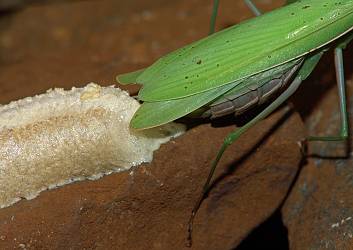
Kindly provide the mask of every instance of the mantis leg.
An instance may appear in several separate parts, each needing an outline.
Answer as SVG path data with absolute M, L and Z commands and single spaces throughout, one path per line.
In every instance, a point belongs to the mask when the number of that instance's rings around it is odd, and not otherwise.
M 255 4 L 250 0 L 244 0 L 245 3 L 253 13 L 257 16 L 258 16 L 262 15 L 261 11 L 257 8 Z
M 297 89 L 301 83 L 302 79 L 300 75 L 298 75 L 287 89 L 273 102 L 264 110 L 254 118 L 242 127 L 230 133 L 225 139 L 221 148 L 218 153 L 216 158 L 213 162 L 207 179 L 203 187 L 202 192 L 197 201 L 192 211 L 188 226 L 188 245 L 192 245 L 192 239 L 193 221 L 198 210 L 205 196 L 209 189 L 211 180 L 215 170 L 226 148 L 239 138 L 245 132 L 259 121 L 263 119 L 270 114 L 276 109 L 292 95 Z
M 335 136 L 321 136 L 323 137 L 315 136 L 311 136 L 306 139 L 309 141 L 342 141 L 347 139 L 348 137 L 348 131 L 349 127 L 348 122 L 348 118 L 346 106 L 346 100 L 345 85 L 344 72 L 343 57 L 342 48 L 338 47 L 339 48 L 336 48 L 334 53 L 335 55 L 335 63 L 336 75 L 338 87 L 339 99 L 340 103 L 341 123 L 341 127 L 339 135 Z
M 213 5 L 213 6 L 210 23 L 209 35 L 213 34 L 215 31 L 215 27 L 216 21 L 219 5 L 219 0 L 214 0 Z M 256 16 L 258 16 L 262 14 L 261 12 L 255 5 L 251 0 L 244 0 L 245 3 Z
M 219 5 L 219 0 L 214 0 L 213 5 L 212 13 L 211 18 L 210 24 L 209 35 L 213 34 L 215 31 L 216 18 L 217 16 Z

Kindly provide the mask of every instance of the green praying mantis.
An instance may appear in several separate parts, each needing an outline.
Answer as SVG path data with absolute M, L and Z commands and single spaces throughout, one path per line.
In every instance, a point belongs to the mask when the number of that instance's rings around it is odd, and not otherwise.
M 250 0 L 244 0 L 257 16 L 251 19 L 216 33 L 214 30 L 219 0 L 214 0 L 214 6 L 211 20 L 210 35 L 166 55 L 147 68 L 118 76 L 117 80 L 122 84 L 137 83 L 143 85 L 138 94 L 138 99 L 143 102 L 131 121 L 130 126 L 135 129 L 145 129 L 161 125 L 193 113 L 206 117 L 216 118 L 232 113 L 238 115 L 257 105 L 272 100 L 264 110 L 243 126 L 230 133 L 225 139 L 213 163 L 202 192 L 192 211 L 188 230 L 190 243 L 194 218 L 210 185 L 211 180 L 218 163 L 227 147 L 235 141 L 252 126 L 270 114 L 291 96 L 305 79 L 310 75 L 322 56 L 330 47 L 334 47 L 335 63 L 341 114 L 341 130 L 338 136 L 308 137 L 308 141 L 339 141 L 348 139 L 348 120 L 346 108 L 346 101 L 342 51 L 353 38 L 353 0 L 288 0 L 286 6 L 262 15 Z

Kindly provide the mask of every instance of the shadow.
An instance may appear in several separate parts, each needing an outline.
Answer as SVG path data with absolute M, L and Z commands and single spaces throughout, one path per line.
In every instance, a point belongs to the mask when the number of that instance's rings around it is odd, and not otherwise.
M 279 208 L 275 213 L 264 222 L 252 231 L 241 243 L 238 247 L 237 247 L 232 250 L 254 250 L 259 249 L 288 250 L 289 248 L 288 233 L 287 229 L 283 223 L 281 213 Z
M 232 250 L 253 250 L 260 249 L 285 250 L 289 250 L 288 228 L 284 225 L 281 210 L 283 206 L 287 200 L 293 188 L 299 177 L 302 167 L 306 164 L 307 160 L 303 157 L 299 165 L 299 168 L 290 186 L 289 187 L 287 192 L 281 203 L 272 215 L 250 232 L 250 234 L 236 247 Z

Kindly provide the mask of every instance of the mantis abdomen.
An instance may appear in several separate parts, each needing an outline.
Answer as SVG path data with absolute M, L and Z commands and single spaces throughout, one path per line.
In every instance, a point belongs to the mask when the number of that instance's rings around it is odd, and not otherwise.
M 295 74 L 302 64 L 303 59 L 302 58 L 293 61 L 258 74 L 249 79 L 246 79 L 247 84 L 240 84 L 216 100 L 210 104 L 208 109 L 202 115 L 202 117 L 206 117 L 215 118 L 234 113 L 235 116 L 239 115 L 256 106 L 262 104 L 283 91 L 288 85 L 294 74 Z

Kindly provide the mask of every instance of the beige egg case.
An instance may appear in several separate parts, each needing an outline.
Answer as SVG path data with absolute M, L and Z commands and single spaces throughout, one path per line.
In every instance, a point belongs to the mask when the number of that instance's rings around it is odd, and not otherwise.
M 0 106 L 0 207 L 6 207 L 18 201 L 22 198 L 31 199 L 37 196 L 41 191 L 59 186 L 79 180 L 99 178 L 106 174 L 127 170 L 144 162 L 151 162 L 154 152 L 162 144 L 183 133 L 185 129 L 182 125 L 174 123 L 151 129 L 139 131 L 135 131 L 129 128 L 129 122 L 140 104 L 132 98 L 126 92 L 112 86 L 104 88 L 92 83 L 83 88 L 73 88 L 68 91 L 61 89 L 49 90 L 44 94 L 15 101 L 7 105 Z

